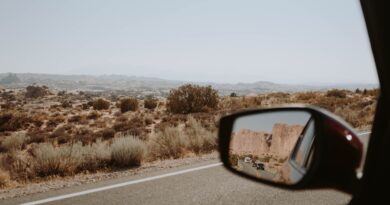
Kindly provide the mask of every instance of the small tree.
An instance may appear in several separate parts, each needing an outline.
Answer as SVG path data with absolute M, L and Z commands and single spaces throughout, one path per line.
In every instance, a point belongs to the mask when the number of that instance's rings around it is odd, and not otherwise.
M 48 88 L 45 86 L 35 86 L 31 85 L 31 86 L 26 87 L 26 91 L 25 96 L 28 98 L 35 98 L 42 97 L 48 94 L 49 94 Z
M 326 96 L 329 97 L 345 98 L 346 96 L 346 91 L 344 90 L 333 89 L 328 91 L 327 90 Z
M 144 107 L 148 109 L 152 109 L 156 108 L 158 103 L 158 99 L 157 99 L 152 96 L 148 96 L 144 101 Z
M 124 113 L 130 111 L 134 111 L 138 110 L 138 100 L 134 98 L 125 98 L 120 100 L 119 105 L 121 112 Z
M 230 94 L 230 97 L 237 97 L 238 96 L 237 93 L 233 92 Z
M 104 110 L 109 108 L 110 106 L 110 102 L 101 98 L 100 98 L 96 100 L 92 103 L 93 108 L 96 110 Z
M 210 86 L 201 86 L 188 84 L 182 86 L 177 89 L 173 89 L 171 90 L 167 99 L 167 110 L 170 112 L 180 114 L 185 114 L 206 111 L 209 109 L 213 109 L 217 108 L 218 104 L 218 95 L 217 91 Z

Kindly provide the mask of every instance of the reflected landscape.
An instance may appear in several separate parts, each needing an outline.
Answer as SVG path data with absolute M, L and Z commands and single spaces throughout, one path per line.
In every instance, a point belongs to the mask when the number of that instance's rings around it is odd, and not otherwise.
M 230 162 L 233 167 L 239 171 L 249 175 L 268 180 L 286 183 L 290 184 L 295 183 L 301 179 L 303 167 L 297 162 L 302 161 L 311 150 L 311 144 L 314 134 L 314 127 L 308 125 L 315 123 L 311 123 L 311 114 L 304 112 L 288 111 L 286 112 L 245 116 L 238 119 L 234 124 L 230 146 Z M 310 137 L 306 138 L 310 140 L 303 140 L 305 133 L 309 134 L 308 127 L 311 127 Z M 299 149 L 302 142 L 310 141 L 305 145 L 304 149 Z M 290 163 L 292 156 L 295 165 L 292 170 Z

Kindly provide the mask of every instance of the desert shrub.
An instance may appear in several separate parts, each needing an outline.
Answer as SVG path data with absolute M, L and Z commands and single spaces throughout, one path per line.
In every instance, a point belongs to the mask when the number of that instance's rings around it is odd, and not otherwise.
M 57 128 L 51 133 L 50 137 L 52 138 L 56 138 L 62 136 L 67 136 L 67 138 L 69 134 L 68 131 L 67 126 L 61 126 Z
M 230 154 L 229 157 L 229 162 L 232 167 L 233 165 L 233 167 L 238 165 L 239 156 L 236 154 Z
M 153 122 L 153 118 L 149 117 L 145 117 L 144 121 L 146 125 L 151 125 Z
M 149 131 L 146 129 L 146 125 L 145 121 L 142 117 L 138 116 L 136 116 L 132 118 L 129 120 L 128 119 L 126 116 L 122 116 L 117 118 L 112 128 L 117 132 L 124 132 L 129 134 L 130 135 L 136 136 L 139 138 L 145 139 L 146 135 Z
M 156 108 L 158 104 L 158 99 L 155 98 L 150 96 L 151 97 L 147 97 L 144 101 L 144 107 L 148 109 L 152 109 L 151 110 Z
M 185 149 L 187 146 L 187 140 L 183 132 L 179 128 L 175 127 L 167 127 L 162 130 L 156 133 L 151 137 L 148 152 L 149 150 L 149 156 L 153 159 L 179 158 L 184 156 L 186 151 Z
M 68 93 L 64 90 L 60 91 L 58 91 L 57 94 L 57 96 L 64 96 Z
M 88 170 L 89 171 L 95 171 L 99 169 L 99 168 L 103 168 L 107 166 L 110 162 L 111 158 L 111 152 L 108 146 L 100 141 L 97 141 L 97 142 L 90 145 L 85 146 L 81 147 L 81 156 L 82 156 L 80 164 L 78 166 L 78 171 Z
M 26 91 L 25 96 L 28 98 L 35 98 L 42 97 L 48 94 L 49 94 L 48 88 L 45 86 L 35 86 L 31 85 L 31 86 L 26 87 Z
M 96 111 L 92 111 L 87 115 L 87 119 L 93 119 L 94 120 L 100 117 L 101 115 Z
M 380 92 L 381 91 L 377 88 L 375 89 L 368 89 L 370 90 L 364 89 L 364 90 L 363 94 L 366 95 L 374 96 L 375 97 L 379 96 Z
M 51 144 L 47 143 L 42 143 L 37 145 L 33 151 L 34 158 L 33 165 L 34 170 L 36 175 L 43 177 L 53 175 L 58 175 L 62 176 L 74 174 L 80 164 L 82 159 L 81 150 L 81 144 L 73 144 L 66 146 L 55 147 Z
M 83 120 L 84 116 L 78 115 L 75 115 L 71 116 L 68 120 L 68 122 L 77 123 L 81 122 Z
M 167 98 L 167 111 L 174 113 L 185 114 L 206 111 L 217 108 L 218 104 L 218 95 L 217 91 L 210 86 L 201 86 L 188 84 L 182 86 L 177 89 L 172 89 L 169 94 Z
M 72 102 L 68 100 L 65 100 L 61 102 L 61 107 L 64 108 L 72 108 Z
M 118 166 L 139 166 L 146 152 L 146 146 L 144 142 L 132 136 L 125 136 L 127 137 L 123 137 L 115 138 L 110 148 L 111 148 L 111 158 L 114 164 Z
M 287 98 L 291 95 L 289 93 L 281 92 L 276 92 L 274 93 L 269 93 L 268 95 L 269 97 L 278 98 Z
M 48 137 L 48 133 L 44 131 L 37 129 L 39 130 L 36 129 L 29 131 L 25 134 L 28 136 L 28 144 L 33 143 L 40 143 L 45 142 Z
M 344 90 L 333 89 L 328 91 L 327 90 L 326 96 L 329 97 L 345 98 L 346 96 L 346 91 Z
M 110 106 L 110 102 L 101 98 L 98 99 L 94 101 L 93 101 L 92 105 L 95 110 L 105 110 L 109 108 Z
M 319 95 L 314 92 L 303 92 L 301 93 L 296 93 L 298 94 L 296 96 L 297 100 L 302 101 L 306 101 L 314 99 L 316 99 L 318 96 Z
M 115 133 L 116 133 L 114 129 L 110 128 L 106 128 L 99 132 L 100 136 L 105 140 L 107 140 L 115 137 Z
M 217 149 L 217 134 L 204 128 L 200 122 L 195 119 L 191 117 L 190 117 L 188 121 L 184 130 L 187 140 L 187 146 L 188 150 L 192 151 L 198 154 L 204 152 L 209 152 L 214 150 Z
M 360 94 L 363 92 L 358 88 L 355 90 L 355 93 Z
M 76 129 L 74 133 L 75 137 L 80 141 L 81 141 L 83 145 L 89 145 L 95 142 L 99 136 L 97 135 L 91 130 L 86 127 L 82 127 L 77 129 Z
M 26 136 L 27 135 L 23 132 L 15 132 L 11 135 L 9 136 L 4 139 L 1 143 L 1 148 L 8 151 L 13 150 L 21 149 L 25 144 L 28 139 Z
M 237 93 L 233 92 L 231 94 L 230 92 L 230 97 L 238 97 Z
M 6 170 L 8 170 L 10 175 L 11 179 L 20 180 L 25 180 L 29 178 L 32 174 L 30 169 L 31 163 L 31 156 L 27 153 L 23 151 L 19 150 L 14 150 L 16 151 L 9 152 L 2 156 L 1 159 L 1 163 Z
M 85 110 L 91 109 L 90 108 L 91 106 L 86 103 L 82 103 L 81 106 L 82 109 Z
M 19 111 L 15 112 L 8 112 L 0 114 L 0 132 L 3 131 L 16 131 L 27 127 L 31 121 L 31 120 L 25 113 L 17 112 Z
M 134 111 L 138 110 L 138 100 L 134 98 L 125 98 L 120 100 L 119 105 L 121 112 L 124 113 L 130 111 Z
M 4 188 L 5 187 L 9 184 L 10 180 L 10 177 L 9 172 L 1 168 L 0 169 L 0 188 Z

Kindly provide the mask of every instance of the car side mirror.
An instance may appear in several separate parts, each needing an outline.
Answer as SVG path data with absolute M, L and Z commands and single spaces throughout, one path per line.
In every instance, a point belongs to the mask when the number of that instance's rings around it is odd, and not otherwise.
M 334 188 L 348 193 L 352 192 L 354 186 L 358 179 L 357 172 L 363 154 L 363 145 L 351 127 L 342 120 L 327 111 L 312 107 L 297 106 L 293 107 L 286 107 L 246 111 L 226 116 L 221 118 L 219 128 L 219 141 L 221 157 L 225 167 L 236 174 L 264 183 L 280 187 L 291 189 L 320 188 Z

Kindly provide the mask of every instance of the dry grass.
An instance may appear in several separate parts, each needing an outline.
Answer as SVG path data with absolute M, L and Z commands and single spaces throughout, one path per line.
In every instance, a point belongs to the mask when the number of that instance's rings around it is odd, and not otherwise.
M 9 172 L 1 168 L 0 169 L 0 188 L 4 188 L 5 187 L 9 184 L 10 180 L 10 177 Z
M 111 157 L 112 161 L 115 165 L 123 167 L 130 166 L 137 166 L 141 165 L 141 162 L 146 152 L 146 146 L 144 142 L 143 141 L 132 136 L 127 136 L 123 137 L 115 138 L 111 146 Z
M 167 127 L 156 133 L 151 137 L 148 149 L 149 156 L 153 159 L 179 158 L 184 156 L 186 152 L 185 148 L 186 148 L 188 142 L 185 135 L 182 132 L 180 128 L 176 127 Z
M 372 122 L 376 106 L 376 100 L 379 90 L 361 90 L 353 91 L 335 90 L 319 92 L 277 93 L 264 94 L 256 96 L 224 97 L 217 98 L 219 102 L 216 107 L 214 99 L 209 107 L 195 87 L 189 86 L 185 89 L 176 89 L 174 96 L 166 101 L 153 99 L 149 104 L 147 97 L 144 101 L 144 106 L 139 106 L 136 111 L 122 113 L 119 106 L 111 106 L 111 102 L 117 102 L 122 96 L 111 97 L 103 94 L 79 95 L 68 93 L 59 96 L 49 94 L 41 97 L 26 99 L 24 89 L 19 95 L 15 92 L 4 91 L 0 95 L 1 104 L 0 117 L 0 146 L 2 153 L 0 171 L 6 173 L 3 181 L 26 181 L 53 175 L 65 176 L 87 171 L 106 170 L 117 167 L 140 165 L 144 159 L 150 160 L 185 157 L 189 155 L 206 153 L 217 149 L 217 130 L 219 116 L 244 109 L 264 108 L 281 104 L 300 103 L 320 106 L 333 112 L 345 119 L 356 128 L 367 128 Z M 176 113 L 166 107 L 177 105 L 182 109 Z M 215 96 L 212 91 L 206 88 L 202 90 L 211 97 Z M 187 110 L 186 103 L 195 103 L 193 108 Z M 188 94 L 189 98 L 180 99 L 183 93 Z M 60 106 L 64 102 L 69 102 L 70 106 Z M 17 133 L 26 133 L 24 139 Z M 130 155 L 126 153 L 135 153 Z
M 11 135 L 9 136 L 4 139 L 1 143 L 1 148 L 4 150 L 9 151 L 21 149 L 25 144 L 28 139 L 28 137 L 26 137 L 26 133 L 24 132 L 15 132 Z
M 67 175 L 74 174 L 78 166 L 81 162 L 80 144 L 73 144 L 69 146 L 65 146 L 55 147 L 49 143 L 41 143 L 35 148 L 33 152 L 34 156 L 34 165 L 33 163 L 34 171 L 37 176 L 43 177 L 53 175 L 58 175 L 63 176 Z
M 81 147 L 82 158 L 81 162 L 78 167 L 78 170 L 81 171 L 86 170 L 91 171 L 95 171 L 99 169 L 104 168 L 108 166 L 111 160 L 111 154 L 110 147 L 106 144 L 100 141 L 97 141 L 97 142 L 90 145 L 85 146 Z
M 195 118 L 190 117 L 187 124 L 186 123 L 186 127 L 184 130 L 185 136 L 186 134 L 187 142 L 188 142 L 187 147 L 189 150 L 198 154 L 206 152 L 210 152 L 217 149 L 217 133 L 215 132 L 210 131 L 204 128 L 201 123 L 194 119 Z

